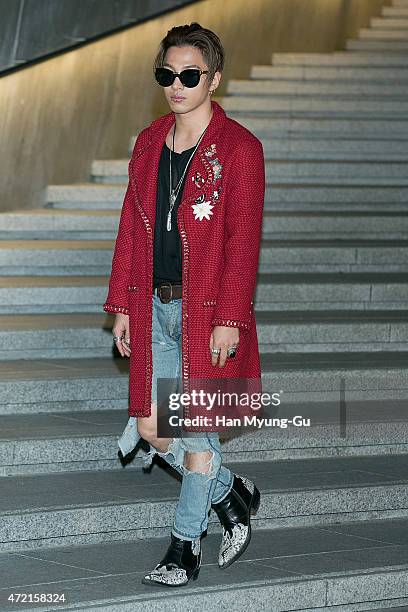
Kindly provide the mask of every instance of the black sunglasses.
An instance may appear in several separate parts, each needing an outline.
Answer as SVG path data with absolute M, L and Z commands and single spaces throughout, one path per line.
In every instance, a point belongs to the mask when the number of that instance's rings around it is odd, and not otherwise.
M 173 84 L 174 81 L 177 75 L 178 76 L 182 84 L 188 88 L 192 88 L 197 86 L 200 80 L 202 74 L 208 73 L 208 70 L 201 70 L 193 68 L 184 70 L 179 73 L 174 72 L 168 68 L 160 67 L 155 70 L 155 77 L 158 84 L 164 87 L 167 87 Z

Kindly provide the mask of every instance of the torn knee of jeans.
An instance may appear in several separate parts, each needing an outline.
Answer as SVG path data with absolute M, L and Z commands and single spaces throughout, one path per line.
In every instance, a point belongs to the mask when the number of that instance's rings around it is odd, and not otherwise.
M 174 437 L 170 442 L 168 446 L 166 451 L 162 452 L 158 452 L 156 453 L 160 456 L 165 456 L 171 453 L 175 461 L 175 449 L 177 441 Z
M 217 466 L 214 465 L 214 458 L 215 454 L 214 451 L 207 451 L 210 453 L 210 457 L 206 463 L 206 471 L 198 470 L 189 470 L 186 466 L 182 465 L 183 472 L 186 474 L 197 474 L 205 476 L 209 479 L 213 479 L 216 475 L 218 470 Z M 198 451 L 201 452 L 203 451 Z
M 144 456 L 145 464 L 150 465 L 152 461 L 155 454 L 161 457 L 167 457 L 167 461 L 172 465 L 176 465 L 176 448 L 177 440 L 173 438 L 170 442 L 166 451 L 159 451 L 149 444 L 151 450 L 145 458 Z M 167 455 L 171 455 L 171 459 L 168 458 Z

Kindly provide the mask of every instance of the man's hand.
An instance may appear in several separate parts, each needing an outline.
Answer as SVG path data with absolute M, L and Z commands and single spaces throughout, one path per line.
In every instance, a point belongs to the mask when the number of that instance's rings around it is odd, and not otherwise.
M 234 345 L 238 347 L 239 339 L 239 328 L 234 328 L 227 326 L 214 326 L 213 330 L 210 336 L 210 352 L 212 348 L 219 348 L 222 350 L 218 355 L 210 353 L 213 366 L 216 366 L 219 358 L 219 367 L 224 367 L 227 356 L 227 350 Z
M 114 336 L 122 337 L 122 340 L 116 341 L 116 345 L 122 357 L 126 356 L 129 357 L 131 353 L 130 344 L 129 321 L 129 315 L 121 313 L 117 313 L 112 331 Z M 125 340 L 129 343 L 129 344 L 125 344 Z

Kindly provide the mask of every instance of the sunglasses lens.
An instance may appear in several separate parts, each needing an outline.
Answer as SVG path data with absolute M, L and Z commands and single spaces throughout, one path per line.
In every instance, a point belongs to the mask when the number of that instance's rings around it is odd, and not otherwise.
M 181 72 L 179 76 L 181 82 L 184 86 L 188 88 L 192 88 L 197 86 L 200 80 L 200 71 L 196 69 L 186 69 Z M 167 87 L 173 84 L 175 77 L 174 73 L 169 69 L 162 67 L 155 69 L 155 77 L 158 84 L 164 87 Z
M 174 80 L 174 76 L 172 71 L 168 69 L 164 68 L 157 68 L 155 71 L 155 77 L 158 84 L 164 87 L 170 86 L 173 82 Z
M 190 88 L 196 87 L 198 85 L 200 78 L 200 71 L 196 69 L 187 69 L 183 71 L 182 71 L 180 76 L 182 84 L 187 87 Z

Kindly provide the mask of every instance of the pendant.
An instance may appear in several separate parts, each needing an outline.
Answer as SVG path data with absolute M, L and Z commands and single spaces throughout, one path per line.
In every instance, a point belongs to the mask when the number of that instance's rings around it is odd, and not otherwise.
M 167 216 L 167 231 L 171 231 L 171 212 L 174 206 L 176 198 L 177 197 L 174 192 L 171 192 L 169 196 L 169 199 L 170 209 Z

